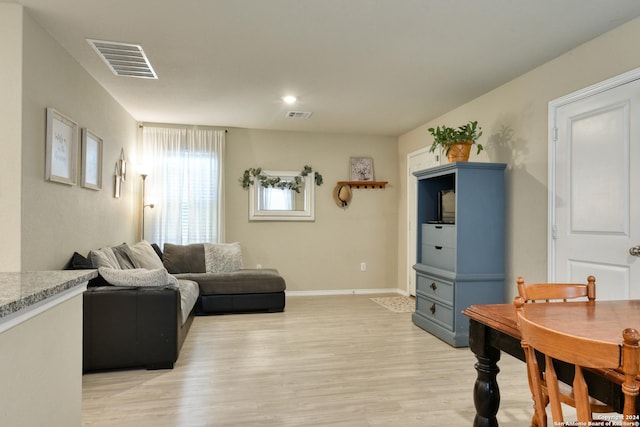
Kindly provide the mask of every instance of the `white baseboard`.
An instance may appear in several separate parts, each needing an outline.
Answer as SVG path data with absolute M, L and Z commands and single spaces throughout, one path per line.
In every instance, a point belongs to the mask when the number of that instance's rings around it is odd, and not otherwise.
M 408 295 L 408 292 L 395 288 L 384 288 L 380 289 L 353 289 L 331 290 L 323 290 L 301 291 L 290 291 L 286 290 L 285 293 L 287 297 L 292 296 L 319 296 L 342 295 L 354 295 L 377 294 L 395 294 Z

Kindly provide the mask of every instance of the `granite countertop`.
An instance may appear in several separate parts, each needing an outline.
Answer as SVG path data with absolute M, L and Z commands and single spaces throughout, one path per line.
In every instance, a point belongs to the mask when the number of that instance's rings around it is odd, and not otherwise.
M 13 273 L 14 272 L 0 273 L 0 319 L 11 314 L 45 300 L 80 285 L 97 276 L 97 270 L 60 270 L 58 271 L 44 271 Z

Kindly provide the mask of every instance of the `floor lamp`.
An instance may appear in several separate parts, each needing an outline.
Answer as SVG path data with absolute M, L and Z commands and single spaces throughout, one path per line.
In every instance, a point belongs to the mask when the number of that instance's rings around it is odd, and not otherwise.
M 152 209 L 154 208 L 154 204 L 147 204 L 145 203 L 146 195 L 146 179 L 148 175 L 146 173 L 142 173 L 141 175 L 142 179 L 142 213 L 141 236 L 141 240 L 144 240 L 145 226 L 145 211 L 146 207 L 150 207 Z

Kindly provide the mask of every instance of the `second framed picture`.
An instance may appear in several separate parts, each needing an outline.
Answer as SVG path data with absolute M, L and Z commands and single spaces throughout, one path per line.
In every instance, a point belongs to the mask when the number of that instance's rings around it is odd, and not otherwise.
M 350 157 L 350 181 L 374 181 L 374 176 L 373 159 L 369 157 Z
M 103 140 L 89 129 L 82 128 L 82 156 L 81 183 L 82 187 L 95 190 L 102 190 L 102 164 Z

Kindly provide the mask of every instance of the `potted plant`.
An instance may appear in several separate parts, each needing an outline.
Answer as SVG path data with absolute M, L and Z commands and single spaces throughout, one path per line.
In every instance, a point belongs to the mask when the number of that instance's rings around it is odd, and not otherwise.
M 464 161 L 468 161 L 471 145 L 476 144 L 478 154 L 484 149 L 483 145 L 476 142 L 482 134 L 482 129 L 478 126 L 477 121 L 470 121 L 470 122 L 457 128 L 452 128 L 444 126 L 439 126 L 435 128 L 429 128 L 428 130 L 434 138 L 434 140 L 430 148 L 430 152 L 434 152 L 437 148 L 441 148 L 447 156 L 449 162 Z

